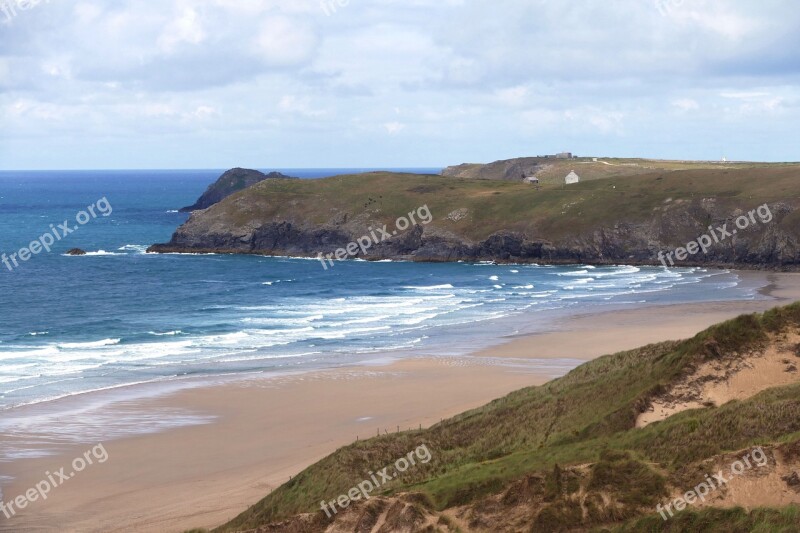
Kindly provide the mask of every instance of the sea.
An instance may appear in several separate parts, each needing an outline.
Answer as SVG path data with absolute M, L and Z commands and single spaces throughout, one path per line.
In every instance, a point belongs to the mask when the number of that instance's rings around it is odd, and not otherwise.
M 563 266 L 343 261 L 326 269 L 315 259 L 219 255 L 159 255 L 145 253 L 150 244 L 165 242 L 188 215 L 177 212 L 180 207 L 192 204 L 224 170 L 52 171 L 0 172 L 0 253 L 11 255 L 67 220 L 75 227 L 76 215 L 104 198 L 111 210 L 107 217 L 98 211 L 70 234 L 11 270 L 0 263 L 0 432 L 25 432 L 18 409 L 44 405 L 96 391 L 112 391 L 138 385 L 173 384 L 192 379 L 305 372 L 323 368 L 338 368 L 418 355 L 457 356 L 521 335 L 556 329 L 568 315 L 659 304 L 760 298 L 757 287 L 748 285 L 736 272 L 701 268 L 671 269 L 656 267 L 571 265 Z M 371 169 L 266 169 L 310 179 Z M 579 363 L 577 354 L 554 371 L 563 373 Z M 4 454 L 23 454 L 24 449 L 0 449 L 0 462 Z M 71 247 L 88 251 L 86 256 L 67 256 Z M 441 169 L 392 169 L 437 174 Z M 42 425 L 52 424 L 53 418 L 43 418 Z

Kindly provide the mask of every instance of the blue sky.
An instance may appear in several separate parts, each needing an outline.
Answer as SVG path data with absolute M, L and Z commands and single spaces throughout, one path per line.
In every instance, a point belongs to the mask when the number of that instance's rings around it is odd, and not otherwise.
M 0 14 L 0 169 L 302 167 L 426 167 L 568 151 L 587 156 L 636 156 L 681 159 L 800 160 L 800 9 L 790 0 L 282 0 L 23 0 L 0 0 L 6 7 Z

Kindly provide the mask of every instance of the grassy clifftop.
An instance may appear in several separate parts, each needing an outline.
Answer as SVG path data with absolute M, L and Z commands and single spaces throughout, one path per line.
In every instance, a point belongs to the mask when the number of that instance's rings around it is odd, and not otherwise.
M 265 174 L 257 170 L 238 168 L 234 168 L 224 173 L 215 183 L 211 184 L 208 188 L 194 204 L 180 209 L 181 212 L 188 212 L 205 209 L 215 204 L 234 193 L 245 189 L 259 182 L 270 179 L 296 179 L 277 172 L 273 172 Z
M 368 259 L 401 258 L 419 260 L 486 260 L 658 264 L 657 252 L 682 246 L 708 232 L 708 225 L 732 225 L 735 217 L 768 203 L 776 217 L 768 224 L 758 224 L 693 260 L 703 264 L 796 268 L 800 241 L 800 167 L 793 165 L 771 165 L 738 169 L 704 169 L 654 172 L 631 176 L 606 177 L 569 186 L 559 183 L 544 184 L 539 189 L 526 183 L 380 172 L 341 176 L 320 180 L 267 180 L 235 194 L 207 210 L 194 214 L 166 245 L 154 247 L 154 251 L 216 251 L 308 256 L 331 252 L 368 233 L 370 227 L 393 226 L 396 219 L 427 204 L 434 220 L 412 236 L 407 235 L 358 256 Z
M 463 164 L 446 168 L 442 173 L 448 176 L 475 179 L 484 179 L 514 181 L 521 181 L 522 177 L 536 177 L 544 184 L 562 184 L 567 173 L 574 171 L 585 181 L 617 177 L 651 174 L 657 172 L 707 170 L 722 171 L 760 169 L 788 165 L 781 163 L 770 163 L 702 161 L 660 160 L 636 158 L 584 158 L 562 159 L 551 157 L 522 157 L 485 164 Z
M 601 179 L 569 186 L 560 183 L 544 185 L 538 190 L 529 184 L 381 172 L 340 176 L 319 180 L 277 180 L 265 181 L 237 194 L 214 211 L 215 217 L 240 227 L 266 220 L 285 220 L 323 225 L 345 214 L 349 219 L 362 218 L 393 224 L 395 219 L 427 203 L 435 218 L 430 227 L 453 232 L 473 241 L 485 239 L 500 229 L 539 233 L 555 239 L 623 221 L 630 222 L 647 220 L 655 213 L 683 207 L 698 199 L 715 198 L 720 203 L 730 206 L 731 213 L 738 208 L 753 208 L 764 202 L 787 201 L 793 204 L 800 199 L 800 167 L 788 166 L 746 170 L 700 170 L 656 173 Z M 462 209 L 466 211 L 464 218 L 448 215 Z
M 800 490 L 793 481 L 800 469 L 800 378 L 721 405 L 710 404 L 677 413 L 661 421 L 637 428 L 636 419 L 659 398 L 673 397 L 671 392 L 703 367 L 744 368 L 770 353 L 784 359 L 788 373 L 797 372 L 795 362 L 800 363 L 800 303 L 758 315 L 749 315 L 715 326 L 687 341 L 662 343 L 597 359 L 544 386 L 524 389 L 425 430 L 386 435 L 345 447 L 311 467 L 217 531 L 335 531 L 372 530 L 373 520 L 393 521 L 409 531 L 596 531 L 679 531 L 681 527 L 709 527 L 698 531 L 749 531 L 747 524 L 775 525 L 770 531 L 796 531 L 800 524 L 800 511 L 792 507 L 753 515 L 744 511 L 718 512 L 702 507 L 665 522 L 656 514 L 655 506 L 696 485 L 705 475 L 729 464 L 751 447 L 762 446 L 769 460 L 768 467 L 745 479 L 750 491 L 765 492 L 764 502 L 800 502 Z M 367 473 L 388 464 L 424 443 L 433 458 L 429 463 L 415 467 L 382 488 L 370 501 L 358 503 L 330 520 L 319 509 L 319 502 L 331 500 L 367 478 Z M 737 494 L 746 490 L 722 488 L 713 507 L 735 504 Z M 774 492 L 785 499 L 769 499 Z

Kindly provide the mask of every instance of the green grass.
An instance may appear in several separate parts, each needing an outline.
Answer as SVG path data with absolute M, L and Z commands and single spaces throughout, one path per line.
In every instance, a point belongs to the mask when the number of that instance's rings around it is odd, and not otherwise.
M 355 231 L 364 231 L 377 220 L 392 227 L 397 218 L 428 204 L 434 219 L 429 228 L 452 233 L 477 243 L 500 230 L 517 231 L 555 241 L 593 233 L 596 229 L 621 224 L 633 225 L 659 217 L 670 210 L 686 210 L 687 203 L 713 197 L 724 212 L 732 213 L 737 209 L 751 210 L 768 201 L 800 205 L 800 166 L 773 165 L 735 170 L 705 169 L 654 172 L 632 176 L 613 176 L 569 186 L 558 184 L 543 185 L 540 190 L 523 183 L 382 172 L 340 176 L 319 180 L 267 180 L 233 195 L 213 208 L 214 217 L 238 228 L 271 220 L 289 221 L 299 226 L 322 225 L 345 216 Z M 677 246 L 696 238 L 696 227 L 673 228 L 670 234 Z M 791 215 L 777 225 L 792 235 L 798 232 Z M 459 209 L 468 209 L 468 215 L 460 221 L 449 220 L 448 215 Z
M 590 487 L 615 491 L 624 508 L 611 518 L 626 520 L 664 495 L 667 480 L 690 486 L 693 474 L 686 466 L 718 454 L 740 450 L 752 445 L 778 442 L 800 434 L 800 384 L 767 390 L 748 400 L 717 407 L 684 412 L 642 429 L 634 429 L 635 418 L 647 400 L 706 361 L 761 349 L 769 335 L 800 326 L 800 303 L 758 315 L 748 315 L 717 325 L 687 341 L 662 343 L 597 359 L 544 386 L 523 389 L 480 408 L 462 414 L 426 430 L 382 436 L 348 446 L 312 466 L 218 531 L 235 531 L 276 521 L 304 512 L 318 512 L 320 501 L 334 498 L 367 477 L 369 471 L 390 464 L 424 442 L 430 450 L 434 460 L 413 469 L 384 488 L 384 494 L 410 491 L 424 493 L 438 510 L 468 503 L 487 495 L 499 493 L 512 482 L 536 472 L 550 476 L 547 490 L 554 494 L 567 489 L 552 477 L 561 467 L 594 462 Z M 543 518 L 574 520 L 558 497 Z
M 608 158 L 599 157 L 597 162 L 590 157 L 566 160 L 531 158 L 520 158 L 485 164 L 467 164 L 454 167 L 458 176 L 474 179 L 478 178 L 498 180 L 502 179 L 519 180 L 523 171 L 529 176 L 534 166 L 538 166 L 537 176 L 542 184 L 563 184 L 565 176 L 573 170 L 579 174 L 582 181 L 590 181 L 615 177 L 633 176 L 658 172 L 709 170 L 720 171 L 747 170 L 795 165 L 795 163 L 771 163 L 696 161 Z

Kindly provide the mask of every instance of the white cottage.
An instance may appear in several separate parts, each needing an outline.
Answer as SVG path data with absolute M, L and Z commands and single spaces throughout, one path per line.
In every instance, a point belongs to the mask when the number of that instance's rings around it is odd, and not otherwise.
M 577 175 L 573 169 L 566 177 L 565 180 L 566 184 L 576 184 L 580 182 L 580 178 L 578 174 Z
M 533 184 L 537 184 L 537 186 L 540 182 L 540 180 L 535 176 L 531 176 L 533 177 L 526 177 L 524 181 L 525 181 L 525 183 Z

